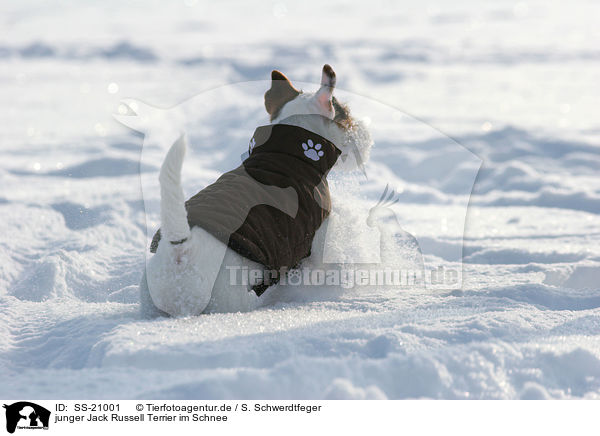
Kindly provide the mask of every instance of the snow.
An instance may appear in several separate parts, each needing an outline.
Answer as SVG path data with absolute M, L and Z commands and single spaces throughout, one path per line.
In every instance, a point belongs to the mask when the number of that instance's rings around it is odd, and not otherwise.
M 577 7 L 556 1 L 366 2 L 349 5 L 327 2 L 232 3 L 38 2 L 26 0 L 1 5 L 0 90 L 6 109 L 0 113 L 0 344 L 1 398 L 312 398 L 343 399 L 418 398 L 598 398 L 600 394 L 600 130 L 597 114 L 600 33 L 595 31 L 600 4 L 583 0 Z M 257 311 L 171 319 L 145 319 L 139 314 L 138 289 L 148 249 L 148 238 L 159 225 L 157 172 L 169 144 L 184 126 L 191 145 L 182 175 L 187 196 L 239 163 L 255 126 L 267 122 L 262 102 L 271 69 L 278 68 L 307 90 L 314 89 L 324 62 L 337 70 L 337 94 L 369 127 L 375 143 L 364 177 L 357 173 L 333 174 L 334 216 L 328 256 L 347 256 L 346 263 L 379 258 L 398 264 L 407 253 L 378 253 L 373 234 L 388 227 L 351 229 L 354 222 L 363 222 L 388 183 L 400 198 L 392 210 L 403 229 L 418 240 L 427 268 L 463 269 L 461 287 L 352 287 L 280 286 Z M 139 134 L 117 122 L 112 114 L 127 116 L 123 102 L 135 103 Z M 305 265 L 320 267 L 323 261 L 315 254 Z

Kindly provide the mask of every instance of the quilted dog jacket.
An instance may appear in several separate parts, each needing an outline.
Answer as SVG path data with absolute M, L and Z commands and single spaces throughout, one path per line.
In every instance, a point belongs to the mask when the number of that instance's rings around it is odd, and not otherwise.
M 300 127 L 282 124 L 259 126 L 250 141 L 249 155 L 239 167 L 222 175 L 217 181 L 203 189 L 185 203 L 189 227 L 200 226 L 241 255 L 264 266 L 270 270 L 295 267 L 302 259 L 310 255 L 311 245 L 316 232 L 328 215 L 331 204 L 329 189 L 326 178 L 341 152 L 333 143 L 315 133 Z M 160 229 L 152 239 L 151 252 L 156 252 L 160 238 Z

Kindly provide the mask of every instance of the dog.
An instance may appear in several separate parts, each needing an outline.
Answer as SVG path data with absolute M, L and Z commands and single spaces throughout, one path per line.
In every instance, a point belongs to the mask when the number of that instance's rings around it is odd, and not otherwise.
M 258 128 L 251 140 L 249 155 L 242 166 L 225 174 L 186 202 L 181 185 L 181 171 L 186 149 L 186 136 L 180 137 L 170 148 L 161 167 L 159 178 L 161 197 L 161 228 L 154 237 L 151 249 L 155 254 L 150 258 L 140 287 L 142 314 L 146 316 L 191 316 L 203 313 L 251 311 L 261 305 L 263 292 L 271 292 L 281 268 L 291 268 L 310 255 L 313 239 L 327 218 L 331 206 L 326 176 L 333 167 L 345 170 L 361 167 L 367 160 L 372 142 L 364 125 L 352 117 L 348 108 L 333 96 L 337 75 L 328 64 L 322 68 L 320 89 L 312 93 L 296 89 L 284 74 L 276 70 L 271 72 L 271 88 L 264 94 L 264 102 L 271 124 Z M 231 280 L 240 271 L 253 271 L 246 280 Z

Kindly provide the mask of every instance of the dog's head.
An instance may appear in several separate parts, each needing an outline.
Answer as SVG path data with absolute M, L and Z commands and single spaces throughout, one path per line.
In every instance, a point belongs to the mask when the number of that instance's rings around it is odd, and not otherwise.
M 265 94 L 265 106 L 272 122 L 276 122 L 294 115 L 315 114 L 322 115 L 334 121 L 344 128 L 350 128 L 352 121 L 348 108 L 340 103 L 333 95 L 336 82 L 336 74 L 330 65 L 325 64 L 322 71 L 321 86 L 316 92 L 304 92 L 295 88 L 287 77 L 278 70 L 273 70 L 271 74 L 271 87 Z
M 324 64 L 322 71 L 320 87 L 316 92 L 305 92 L 296 88 L 284 74 L 277 70 L 273 70 L 271 74 L 271 87 L 265 94 L 265 107 L 270 117 L 271 122 L 276 123 L 282 122 L 286 123 L 297 115 L 318 114 L 335 122 L 330 124 L 336 128 L 332 129 L 320 125 L 301 126 L 320 134 L 331 140 L 343 151 L 336 167 L 345 169 L 362 168 L 369 156 L 369 152 L 372 142 L 367 130 L 363 124 L 352 117 L 347 106 L 339 102 L 333 94 L 336 83 L 336 74 L 330 65 Z

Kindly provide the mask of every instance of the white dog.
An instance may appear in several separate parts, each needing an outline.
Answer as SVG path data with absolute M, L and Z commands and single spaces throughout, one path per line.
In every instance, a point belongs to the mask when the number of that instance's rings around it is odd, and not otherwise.
M 265 266 L 240 254 L 210 232 L 197 225 L 190 227 L 188 213 L 181 184 L 181 170 L 186 149 L 185 137 L 181 137 L 168 151 L 160 171 L 161 209 L 161 230 L 160 239 L 154 255 L 149 261 L 140 287 L 142 312 L 147 316 L 166 314 L 173 316 L 185 316 L 216 312 L 232 312 L 253 310 L 261 304 L 262 299 L 253 290 L 255 286 L 267 283 L 264 276 L 250 276 L 250 282 L 231 283 L 232 272 L 244 270 L 264 271 Z M 336 77 L 334 72 L 329 65 L 324 65 L 320 89 L 313 93 L 298 91 L 282 73 L 273 70 L 271 89 L 265 93 L 265 105 L 273 126 L 294 126 L 319 136 L 324 144 L 329 141 L 336 146 L 339 159 L 335 156 L 333 160 L 338 168 L 352 169 L 363 164 L 367 159 L 372 142 L 362 123 L 350 117 L 348 108 L 340 104 L 333 95 Z M 303 144 L 306 156 L 317 162 L 323 154 L 318 143 L 313 150 L 307 150 L 307 145 Z M 295 213 L 295 208 L 272 204 L 291 216 Z

